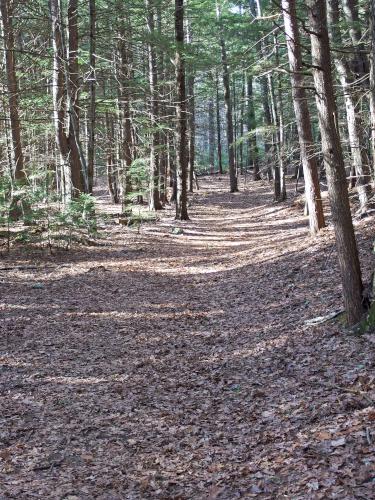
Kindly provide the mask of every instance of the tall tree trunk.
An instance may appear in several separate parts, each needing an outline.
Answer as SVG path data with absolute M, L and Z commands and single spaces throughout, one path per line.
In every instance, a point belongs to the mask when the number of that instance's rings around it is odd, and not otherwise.
M 292 93 L 294 109 L 297 125 L 305 183 L 305 193 L 309 214 L 310 233 L 315 234 L 325 225 L 319 181 L 318 167 L 315 155 L 313 153 L 314 144 L 309 111 L 304 84 L 301 49 L 296 11 L 295 0 L 282 0 L 282 6 L 287 44 L 289 64 L 291 72 Z
M 87 159 L 88 190 L 91 194 L 93 190 L 94 176 L 95 152 L 95 136 L 96 114 L 96 5 L 95 0 L 89 0 L 90 35 L 89 48 L 89 63 L 90 67 L 89 84 L 89 98 L 88 121 L 88 152 Z
M 175 0 L 175 24 L 176 56 L 175 60 L 176 74 L 177 99 L 176 108 L 177 132 L 177 159 L 176 174 L 177 184 L 176 207 L 176 219 L 185 220 L 189 220 L 187 209 L 187 127 L 186 104 L 185 71 L 185 64 L 183 51 L 184 45 L 184 0 Z
M 221 58 L 223 74 L 224 100 L 225 101 L 227 130 L 228 152 L 229 172 L 230 180 L 230 192 L 238 192 L 238 181 L 235 161 L 234 136 L 233 124 L 232 103 L 230 89 L 230 76 L 227 58 L 227 55 L 221 18 L 221 13 L 219 3 L 216 1 L 216 14 L 219 25 L 219 41 L 221 49 Z
M 341 0 L 345 17 L 347 21 L 349 29 L 349 33 L 354 49 L 354 55 L 352 59 L 352 68 L 357 78 L 362 78 L 361 84 L 367 87 L 367 83 L 366 81 L 369 70 L 368 58 L 365 52 L 365 48 L 360 27 L 360 21 L 358 11 L 358 0 Z
M 212 98 L 210 98 L 208 104 L 208 115 L 209 147 L 209 163 L 210 173 L 213 174 L 215 170 L 215 127 L 214 108 L 214 104 Z
M 71 169 L 72 184 L 77 194 L 84 191 L 88 192 L 88 186 L 87 167 L 80 140 L 80 118 L 79 95 L 80 88 L 78 58 L 78 45 L 79 41 L 78 32 L 78 0 L 68 0 L 68 64 L 65 68 L 65 75 L 68 103 L 69 130 L 68 135 L 68 141 Z
M 344 95 L 349 141 L 353 168 L 357 179 L 356 183 L 358 191 L 361 213 L 366 213 L 371 195 L 371 177 L 365 149 L 364 140 L 362 136 L 362 126 L 361 119 L 355 96 L 353 95 L 354 83 L 349 65 L 342 54 L 333 51 L 335 66 L 337 70 Z M 328 8 L 328 15 L 330 30 L 331 41 L 338 46 L 342 46 L 342 42 L 339 24 L 339 7 L 338 0 L 330 0 L 327 2 Z
M 223 174 L 222 153 L 221 129 L 220 108 L 219 82 L 218 76 L 217 72 L 216 75 L 216 116 L 217 138 L 217 150 L 218 164 L 219 174 Z
M 60 180 L 61 194 L 65 203 L 70 199 L 72 194 L 71 167 L 69 159 L 69 148 L 67 138 L 65 133 L 66 111 L 66 103 L 64 67 L 66 63 L 66 55 L 63 42 L 62 30 L 61 9 L 60 0 L 50 0 L 51 20 L 52 24 L 53 62 L 53 76 L 52 81 L 53 103 L 53 109 L 55 129 L 56 141 L 59 151 L 60 161 Z
M 135 131 L 133 130 L 130 103 L 131 98 L 130 91 L 130 86 L 132 78 L 131 62 L 132 58 L 130 45 L 127 41 L 127 35 L 125 27 L 125 19 L 128 19 L 122 0 L 118 0 L 116 6 L 119 13 L 118 40 L 116 50 L 115 62 L 116 73 L 118 84 L 118 104 L 120 123 L 120 142 L 119 155 L 122 184 L 122 200 L 123 210 L 126 210 L 129 200 L 129 196 L 132 191 L 130 172 L 130 168 L 135 157 L 136 152 L 135 141 Z M 132 26 L 128 23 L 128 37 Z
M 362 293 L 363 289 L 359 259 L 350 210 L 345 170 L 336 116 L 336 107 L 333 88 L 330 51 L 327 26 L 326 7 L 326 0 L 308 0 L 313 72 L 317 101 L 323 156 L 327 174 L 328 190 L 330 199 L 332 216 L 335 233 L 339 264 L 341 273 L 344 303 L 348 318 L 348 323 L 352 325 L 360 321 L 363 312 L 362 299 Z
M 149 106 L 151 135 L 150 152 L 150 181 L 149 206 L 150 210 L 160 210 L 162 207 L 160 200 L 159 189 L 159 140 L 160 135 L 157 129 L 158 125 L 158 121 L 159 109 L 157 97 L 157 71 L 156 54 L 154 42 L 151 37 L 155 36 L 154 0 L 145 0 L 147 15 L 147 24 L 149 37 L 148 46 L 149 76 L 150 98 Z
M 374 177 L 375 171 L 375 0 L 370 0 L 370 67 L 370 105 L 371 127 L 371 145 L 372 173 Z
M 248 159 L 249 163 L 253 168 L 253 180 L 258 181 L 261 179 L 259 171 L 259 154 L 257 142 L 256 129 L 256 124 L 254 104 L 253 91 L 253 79 L 251 75 L 247 73 L 247 84 L 246 82 L 247 90 L 247 123 L 248 139 L 247 143 L 248 149 Z
M 118 204 L 120 201 L 118 179 L 118 171 L 116 163 L 116 153 L 114 128 L 113 117 L 107 111 L 105 115 L 106 121 L 106 142 L 107 140 L 106 149 L 107 177 L 108 186 L 113 203 Z
M 194 183 L 195 153 L 195 134 L 196 130 L 195 117 L 195 92 L 194 88 L 195 84 L 194 68 L 189 68 L 189 72 L 187 78 L 188 107 L 188 165 L 189 187 L 189 192 L 193 192 Z M 188 44 L 192 44 L 192 34 L 191 25 L 189 19 L 186 19 L 186 40 Z
M 12 145 L 13 175 L 16 180 L 22 183 L 26 181 L 26 177 L 24 169 L 24 158 L 21 140 L 21 129 L 19 113 L 18 90 L 18 83 L 16 71 L 15 48 L 14 36 L 12 18 L 13 20 L 13 3 L 9 0 L 0 0 L 0 7 L 3 35 L 4 53 L 9 111 Z

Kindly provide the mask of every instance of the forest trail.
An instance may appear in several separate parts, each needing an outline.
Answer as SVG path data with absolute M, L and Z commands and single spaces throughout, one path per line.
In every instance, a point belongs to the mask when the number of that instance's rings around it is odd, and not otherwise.
M 309 498 L 371 498 L 375 474 L 374 352 L 366 347 L 367 340 L 342 336 L 336 323 L 309 328 L 304 320 L 341 309 L 340 288 L 330 229 L 316 239 L 307 236 L 306 220 L 290 202 L 275 205 L 267 182 L 251 183 L 240 194 L 227 194 L 227 178 L 212 180 L 203 179 L 201 190 L 193 198 L 189 223 L 176 222 L 166 210 L 157 224 L 143 225 L 139 231 L 111 225 L 108 230 L 108 244 L 51 257 L 35 257 L 35 268 L 20 254 L 2 260 L 10 269 L 1 272 L 1 379 L 2 385 L 0 498 L 117 499 L 160 499 Z M 370 254 L 372 221 L 360 221 L 363 254 Z

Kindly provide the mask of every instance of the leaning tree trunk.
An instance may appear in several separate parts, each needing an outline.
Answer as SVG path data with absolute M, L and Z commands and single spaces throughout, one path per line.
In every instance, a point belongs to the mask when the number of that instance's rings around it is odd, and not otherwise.
M 337 113 L 333 87 L 329 40 L 327 27 L 326 4 L 325 0 L 308 0 L 313 75 L 316 93 L 324 162 L 326 167 L 328 187 L 340 269 L 343 292 L 343 298 L 348 318 L 348 323 L 352 325 L 360 321 L 363 312 L 362 299 L 362 293 L 363 289 L 359 259 L 350 210 L 345 170 L 339 134 L 337 124 Z
M 176 219 L 185 220 L 189 220 L 187 209 L 187 127 L 186 104 L 185 71 L 185 64 L 183 52 L 184 42 L 184 0 L 175 0 L 175 28 L 176 50 L 176 56 L 175 60 L 176 74 L 177 102 L 176 102 L 177 138 L 176 181 L 177 179 L 176 207 Z
M 282 6 L 287 44 L 289 64 L 291 72 L 292 93 L 294 109 L 297 125 L 305 183 L 305 193 L 309 214 L 310 233 L 315 234 L 325 226 L 322 201 L 321 197 L 317 162 L 313 151 L 314 145 L 311 124 L 304 83 L 301 49 L 297 20 L 295 0 L 282 0 Z

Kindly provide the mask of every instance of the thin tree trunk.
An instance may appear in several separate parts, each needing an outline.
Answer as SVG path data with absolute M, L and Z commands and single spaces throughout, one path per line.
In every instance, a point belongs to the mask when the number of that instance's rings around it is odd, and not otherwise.
M 333 88 L 329 41 L 328 36 L 325 0 L 309 0 L 308 2 L 314 83 L 316 92 L 324 162 L 326 167 L 328 187 L 340 269 L 341 273 L 344 303 L 348 318 L 348 323 L 352 325 L 360 321 L 363 312 L 362 299 L 362 293 L 363 289 L 357 248 L 351 216 L 344 164 L 336 117 L 337 116 Z
M 249 163 L 253 168 L 253 180 L 258 181 L 261 179 L 259 171 L 259 154 L 257 142 L 256 129 L 256 124 L 254 104 L 253 91 L 253 79 L 249 73 L 247 76 L 247 121 L 248 139 L 247 143 L 248 147 L 248 159 Z
M 89 84 L 89 98 L 88 121 L 88 145 L 87 158 L 88 190 L 91 194 L 93 190 L 94 176 L 95 152 L 95 137 L 96 115 L 96 37 L 96 5 L 95 0 L 89 0 L 90 35 L 89 50 L 89 63 L 90 67 Z
M 214 161 L 215 157 L 215 129 L 214 108 L 214 104 L 212 98 L 210 98 L 208 104 L 208 113 L 209 145 L 209 163 L 210 173 L 214 175 L 215 169 L 215 165 Z
M 184 0 L 175 0 L 175 27 L 176 49 L 176 56 L 175 60 L 176 74 L 177 99 L 176 108 L 177 132 L 177 157 L 176 174 L 177 184 L 176 207 L 176 219 L 185 220 L 189 220 L 187 209 L 187 127 L 186 104 L 185 71 L 185 64 L 183 51 L 184 43 Z
M 218 75 L 216 72 L 216 117 L 217 139 L 217 148 L 218 164 L 219 174 L 221 175 L 223 174 L 222 153 L 221 129 L 220 108 L 219 84 L 219 82 Z
M 149 199 L 149 206 L 150 210 L 160 210 L 162 206 L 159 193 L 159 142 L 158 121 L 159 109 L 157 97 L 157 73 L 156 54 L 153 40 L 151 38 L 155 33 L 154 7 L 153 0 L 145 0 L 147 15 L 147 23 L 149 39 L 148 44 L 149 76 L 150 98 L 150 122 L 151 132 L 150 155 L 150 176 Z
M 371 46 L 370 55 L 370 105 L 371 127 L 371 145 L 372 173 L 375 177 L 375 0 L 370 0 L 370 48 Z
M 232 103 L 230 89 L 230 76 L 229 72 L 225 42 L 223 32 L 223 27 L 221 21 L 221 15 L 219 3 L 216 1 L 216 15 L 219 22 L 219 27 L 220 31 L 219 36 L 219 41 L 221 49 L 221 58 L 223 73 L 223 77 L 224 97 L 226 112 L 227 133 L 228 149 L 229 175 L 230 177 L 230 192 L 238 192 L 238 181 L 235 161 L 234 136 L 233 124 Z
M 315 234 L 325 225 L 319 181 L 318 167 L 313 149 L 314 144 L 311 125 L 310 116 L 304 85 L 303 71 L 301 50 L 299 34 L 297 22 L 295 0 L 282 0 L 282 6 L 287 44 L 289 64 L 291 72 L 292 93 L 294 109 L 297 125 L 305 183 L 305 193 L 309 214 L 310 233 Z

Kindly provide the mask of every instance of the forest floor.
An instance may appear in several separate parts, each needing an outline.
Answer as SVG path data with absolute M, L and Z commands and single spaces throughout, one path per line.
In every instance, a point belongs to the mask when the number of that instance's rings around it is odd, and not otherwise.
M 104 228 L 105 239 L 100 246 L 77 249 L 50 256 L 43 252 L 14 250 L 2 258 L 0 277 L 1 304 L 0 499 L 224 499 L 246 498 L 337 499 L 375 498 L 375 369 L 374 336 L 358 337 L 345 334 L 339 322 L 329 322 L 313 327 L 305 321 L 341 309 L 340 284 L 331 228 L 315 239 L 308 236 L 306 219 L 291 201 L 274 205 L 270 186 L 266 182 L 250 183 L 236 195 L 227 193 L 228 180 L 224 177 L 213 180 L 203 179 L 201 190 L 193 196 L 189 222 L 174 222 L 172 209 L 163 211 L 158 222 L 131 229 L 113 223 Z M 374 267 L 371 255 L 374 227 L 374 217 L 355 222 L 366 280 Z

